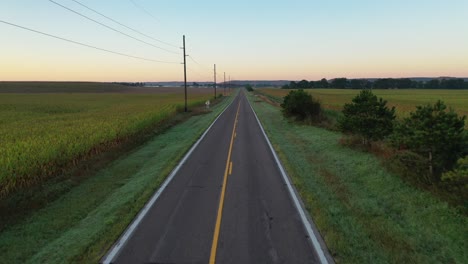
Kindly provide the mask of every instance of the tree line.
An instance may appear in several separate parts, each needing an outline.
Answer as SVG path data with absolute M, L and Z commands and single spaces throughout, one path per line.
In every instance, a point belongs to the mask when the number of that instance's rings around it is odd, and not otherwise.
M 297 82 L 292 80 L 289 84 L 282 86 L 282 89 L 313 89 L 324 88 L 347 89 L 425 89 L 468 89 L 468 83 L 463 79 L 456 78 L 442 79 L 434 79 L 427 81 L 418 81 L 407 78 L 385 78 L 377 79 L 372 81 L 367 79 L 357 79 L 337 78 L 330 80 L 330 81 L 324 78 L 318 81 L 310 81 L 304 80 Z
M 145 86 L 145 83 L 143 82 L 112 82 L 112 84 L 116 84 L 126 86 L 137 87 L 141 87 Z

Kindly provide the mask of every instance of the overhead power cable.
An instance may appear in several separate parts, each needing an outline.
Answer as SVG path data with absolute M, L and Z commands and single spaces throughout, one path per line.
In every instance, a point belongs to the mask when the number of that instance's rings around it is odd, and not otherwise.
M 132 2 L 135 7 L 136 7 L 145 13 L 149 16 L 153 18 L 156 22 L 160 23 L 160 21 L 153 15 L 144 8 L 135 2 L 136 1 L 130 0 L 130 2 Z
M 113 21 L 113 22 L 122 26 L 136 33 L 146 37 L 153 40 L 172 47 L 179 49 L 180 47 L 153 37 L 151 36 L 126 25 L 96 10 L 76 0 L 71 0 L 74 2 L 97 14 L 109 20 Z
M 187 55 L 192 61 L 200 67 L 210 71 L 212 70 L 207 67 L 197 62 L 191 55 Z
M 0 20 L 0 23 L 6 24 L 15 27 L 28 31 L 43 35 L 71 43 L 82 46 L 105 52 L 110 53 L 121 56 L 137 59 L 147 61 L 160 63 L 175 64 L 179 64 L 179 62 L 162 61 L 158 60 L 141 57 L 127 54 L 110 50 L 102 48 L 72 40 L 57 36 L 39 31 L 12 23 L 6 21 Z
M 132 36 L 121 31 L 111 27 L 105 24 L 91 18 L 78 12 L 59 3 L 55 1 L 51 0 L 48 0 L 52 3 L 78 15 L 91 21 L 109 29 L 113 31 L 121 34 L 135 40 L 140 42 L 151 46 L 165 51 L 174 54 L 180 54 L 155 45 L 140 39 Z

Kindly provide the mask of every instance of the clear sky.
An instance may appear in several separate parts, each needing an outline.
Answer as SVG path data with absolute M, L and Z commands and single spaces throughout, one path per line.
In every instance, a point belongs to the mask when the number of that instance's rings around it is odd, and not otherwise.
M 443 76 L 468 77 L 468 0 L 239 0 L 224 1 L 205 0 L 76 0 L 140 32 L 176 46 L 182 46 L 182 35 L 186 34 L 187 52 L 198 64 L 188 57 L 188 81 L 211 81 L 213 64 L 217 63 L 218 73 L 226 72 L 232 79 L 309 80 L 342 77 L 354 78 L 367 77 L 432 77 Z M 94 23 L 47 0 L 0 0 L 0 20 L 98 47 L 143 58 L 173 62 L 169 64 L 158 63 L 119 56 L 61 41 L 0 23 L 1 44 L 0 53 L 0 80 L 132 81 L 167 81 L 183 79 L 182 55 L 173 54 L 127 37 Z M 100 16 L 71 0 L 53 0 L 58 3 L 139 39 L 178 53 L 180 50 L 138 34 Z

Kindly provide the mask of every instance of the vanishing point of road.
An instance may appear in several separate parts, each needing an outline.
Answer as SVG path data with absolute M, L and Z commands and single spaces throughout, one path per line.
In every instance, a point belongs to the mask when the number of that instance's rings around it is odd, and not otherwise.
M 293 190 L 282 171 L 272 150 L 243 91 L 241 91 L 184 159 L 180 165 L 156 194 L 102 261 L 104 263 L 292 263 L 327 263 L 330 259 L 323 243 L 317 232 L 313 232 L 310 224 Z

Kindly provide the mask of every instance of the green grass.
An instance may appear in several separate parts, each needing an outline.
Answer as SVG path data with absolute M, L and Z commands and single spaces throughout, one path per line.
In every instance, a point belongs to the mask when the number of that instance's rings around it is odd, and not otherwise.
M 0 234 L 0 263 L 97 263 L 153 193 L 159 186 L 188 149 L 221 111 L 230 103 L 232 97 L 227 97 L 221 103 L 213 107 L 209 114 L 194 116 L 182 123 L 171 128 L 164 133 L 153 138 L 149 142 L 126 155 L 114 161 L 108 166 L 88 178 L 57 199 L 41 209 L 31 213 L 24 219 L 8 226 Z M 73 183 L 65 182 L 60 184 L 73 185 Z
M 132 94 L 114 93 L 104 94 L 74 93 L 62 94 L 55 93 L 51 94 L 38 93 L 40 94 L 0 94 L 0 144 L 2 148 L 0 155 L 0 198 L 19 189 L 38 184 L 62 171 L 74 166 L 83 159 L 106 150 L 122 141 L 175 115 L 181 108 L 183 104 L 183 96 L 175 93 L 147 94 Z M 212 95 L 210 90 L 203 92 L 191 94 L 189 101 L 189 107 L 201 104 Z
M 337 263 L 468 263 L 467 239 L 468 235 L 468 222 L 466 217 L 448 204 L 437 199 L 429 193 L 405 183 L 400 177 L 385 170 L 378 159 L 370 153 L 364 153 L 339 145 L 341 134 L 323 129 L 294 123 L 282 117 L 279 109 L 264 102 L 255 102 L 252 96 L 250 100 L 274 146 L 301 196 L 307 209 L 317 225 Z

